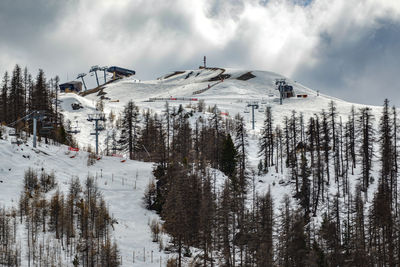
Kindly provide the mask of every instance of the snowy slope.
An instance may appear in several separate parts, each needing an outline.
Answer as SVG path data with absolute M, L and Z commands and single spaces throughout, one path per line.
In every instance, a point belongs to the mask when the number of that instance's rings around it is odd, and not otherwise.
M 287 78 L 286 81 L 293 86 L 295 94 L 307 94 L 307 98 L 295 98 L 285 99 L 283 105 L 279 105 L 279 93 L 276 89 L 275 80 L 285 78 L 278 74 L 265 71 L 255 71 L 231 69 L 200 69 L 184 71 L 174 75 L 170 74 L 156 80 L 144 81 L 139 81 L 133 78 L 128 78 L 106 85 L 104 91 L 109 100 L 104 100 L 104 111 L 107 115 L 111 110 L 116 114 L 120 113 L 127 102 L 132 100 L 142 109 L 149 109 L 160 113 L 164 110 L 165 101 L 147 102 L 151 98 L 196 98 L 198 101 L 187 101 L 173 100 L 169 101 L 171 106 L 177 106 L 181 103 L 184 107 L 190 104 L 196 105 L 199 100 L 204 100 L 207 106 L 217 105 L 222 112 L 227 112 L 232 118 L 238 113 L 245 117 L 248 129 L 251 130 L 251 113 L 243 113 L 248 101 L 258 101 L 261 107 L 271 106 L 273 113 L 275 124 L 280 124 L 285 116 L 290 116 L 293 109 L 298 113 L 302 112 L 305 118 L 321 112 L 322 109 L 327 109 L 330 101 L 335 101 L 339 115 L 346 121 L 352 105 L 357 109 L 365 106 L 351 103 L 328 96 L 319 94 L 315 91 Z M 86 120 L 88 114 L 95 112 L 95 106 L 100 97 L 95 93 L 82 97 L 72 93 L 60 95 L 63 116 L 72 122 L 72 126 L 76 126 L 76 120 L 81 131 L 76 137 L 81 146 L 94 145 L 94 136 L 89 135 L 93 128 L 93 124 Z M 255 128 L 255 133 L 259 132 L 263 122 L 264 112 L 255 112 L 256 121 Z M 236 79 L 249 71 L 256 77 L 245 81 Z M 74 111 L 71 107 L 72 102 L 81 103 L 84 108 Z M 227 75 L 231 76 L 222 82 L 218 79 L 219 75 Z M 381 112 L 381 107 L 372 107 L 375 114 Z M 103 131 L 99 140 L 104 141 L 107 131 Z M 205 92 L 193 95 L 193 93 L 200 90 Z M 210 89 L 206 90 L 209 85 Z
M 148 223 L 158 215 L 143 208 L 142 199 L 145 188 L 152 177 L 152 164 L 134 161 L 121 162 L 121 158 L 104 157 L 92 166 L 87 167 L 87 152 L 80 152 L 72 159 L 65 146 L 58 147 L 41 144 L 37 150 L 33 150 L 30 143 L 19 147 L 10 143 L 10 138 L 0 141 L 0 181 L 0 204 L 7 207 L 15 205 L 22 188 L 23 173 L 29 166 L 38 169 L 44 168 L 49 172 L 54 170 L 60 190 L 66 190 L 72 176 L 77 176 L 83 181 L 89 173 L 97 178 L 98 185 L 110 207 L 110 211 L 118 221 L 114 234 L 123 258 L 123 266 L 132 266 L 133 251 L 136 257 L 134 266 L 160 266 L 159 259 L 164 263 L 170 255 L 158 251 L 158 245 L 152 242 Z M 175 74 L 171 73 L 156 80 L 141 81 L 131 78 L 123 79 L 107 85 L 104 90 L 109 100 L 104 100 L 104 111 L 106 115 L 112 111 L 116 114 L 120 113 L 128 101 L 132 100 L 142 109 L 150 109 L 156 112 L 163 112 L 165 101 L 148 102 L 149 98 L 194 98 L 205 101 L 206 106 L 217 105 L 222 112 L 228 112 L 232 118 L 238 113 L 245 117 L 249 131 L 249 167 L 255 169 L 259 160 L 257 143 L 264 116 L 262 112 L 256 112 L 256 130 L 251 130 L 250 117 L 252 113 L 243 113 L 248 101 L 258 101 L 261 106 L 271 105 L 275 124 L 280 124 L 285 116 L 291 116 L 292 110 L 304 114 L 305 119 L 328 108 L 329 101 L 335 100 L 339 115 L 345 121 L 353 104 L 356 109 L 365 106 L 322 95 L 287 78 L 288 83 L 294 87 L 295 94 L 307 94 L 308 98 L 293 98 L 284 100 L 284 104 L 279 106 L 278 92 L 275 88 L 275 80 L 285 77 L 275 73 L 262 71 L 251 71 L 255 77 L 246 81 L 236 79 L 250 71 L 230 69 L 205 69 L 201 70 L 190 70 Z M 100 97 L 95 93 L 84 97 L 71 93 L 60 95 L 61 111 L 66 119 L 71 121 L 72 126 L 78 126 L 80 133 L 74 135 L 80 147 L 94 146 L 93 123 L 87 121 L 88 114 L 96 113 L 96 104 Z M 270 172 L 266 175 L 255 177 L 255 188 L 257 192 L 265 192 L 270 185 L 273 196 L 278 204 L 285 193 L 290 194 L 292 190 L 284 178 L 286 174 Z M 170 106 L 197 104 L 197 101 L 169 100 Z M 102 131 L 100 137 L 100 144 L 103 149 L 107 131 Z M 78 102 L 84 107 L 78 110 L 73 110 L 70 104 Z M 381 107 L 371 107 L 377 118 L 381 111 Z M 222 186 L 224 177 L 218 173 L 216 182 Z M 222 81 L 218 79 L 219 75 L 230 75 Z M 151 250 L 153 254 L 153 263 L 149 263 Z M 143 250 L 147 251 L 146 262 L 144 262 Z M 201 90 L 200 94 L 192 94 Z M 355 182 L 355 176 L 350 179 Z
M 258 139 L 264 118 L 264 112 L 255 111 L 255 130 L 251 130 L 251 113 L 244 113 L 245 107 L 249 101 L 258 101 L 261 107 L 271 106 L 274 121 L 274 125 L 281 125 L 285 116 L 290 116 L 293 110 L 304 115 L 305 121 L 309 117 L 320 113 L 323 109 L 328 110 L 329 103 L 333 100 L 336 104 L 338 115 L 345 123 L 353 105 L 357 111 L 366 105 L 351 103 L 322 94 L 308 88 L 295 81 L 272 72 L 214 68 L 216 69 L 207 69 L 189 70 L 171 73 L 157 79 L 148 81 L 140 81 L 133 78 L 126 78 L 107 85 L 104 90 L 105 94 L 111 100 L 104 100 L 104 111 L 107 115 L 111 110 L 116 114 L 120 113 L 127 102 L 132 100 L 142 109 L 150 109 L 159 113 L 164 111 L 165 101 L 148 102 L 149 98 L 196 98 L 197 101 L 168 100 L 171 107 L 177 107 L 181 104 L 185 107 L 189 104 L 196 105 L 199 100 L 204 100 L 206 106 L 217 105 L 222 112 L 226 112 L 233 118 L 238 112 L 245 118 L 249 134 L 248 162 L 250 168 L 255 170 L 259 161 L 257 153 L 258 149 Z M 87 114 L 95 112 L 96 102 L 101 98 L 95 93 L 84 97 L 74 94 L 67 94 L 61 95 L 63 113 L 66 119 L 78 122 L 81 132 L 75 136 L 81 146 L 94 145 L 94 135 L 89 135 L 93 128 L 93 124 L 86 121 Z M 258 192 L 265 192 L 269 185 L 274 186 L 272 194 L 279 203 L 284 193 L 291 194 L 290 187 L 280 183 L 284 180 L 285 174 L 271 172 L 261 177 L 256 177 L 256 188 Z M 279 104 L 279 93 L 276 89 L 275 80 L 286 78 L 287 83 L 293 86 L 295 94 L 307 95 L 307 98 L 294 98 L 285 99 L 283 105 Z M 81 103 L 84 108 L 74 112 L 69 104 L 73 101 Z M 379 118 L 382 107 L 370 106 L 375 117 Z M 247 80 L 238 80 L 237 78 L 250 72 L 255 77 Z M 105 140 L 107 132 L 103 131 L 100 138 L 101 142 Z M 224 78 L 222 82 L 219 77 L 226 74 L 230 78 Z M 355 185 L 357 172 L 352 180 Z M 193 95 L 193 92 L 203 91 L 202 93 Z M 218 182 L 223 185 L 223 180 Z
M 142 197 L 151 177 L 152 164 L 134 161 L 121 162 L 121 158 L 103 157 L 92 166 L 87 166 L 87 152 L 68 152 L 67 146 L 52 146 L 39 143 L 38 149 L 33 149 L 30 141 L 25 145 L 18 146 L 10 142 L 10 137 L 5 137 L 9 140 L 0 140 L 0 191 L 0 205 L 7 208 L 13 206 L 17 207 L 19 195 L 23 188 L 24 171 L 30 167 L 40 172 L 43 167 L 47 173 L 54 171 L 59 190 L 66 192 L 72 177 L 79 177 L 82 185 L 88 174 L 96 178 L 97 184 L 109 206 L 110 212 L 118 222 L 115 227 L 113 234 L 121 252 L 123 266 L 132 266 L 133 255 L 135 251 L 135 266 L 160 266 L 160 256 L 164 264 L 169 256 L 159 251 L 158 244 L 152 242 L 149 223 L 154 218 L 159 218 L 156 214 L 144 208 L 142 202 Z M 146 250 L 146 262 L 144 262 L 143 251 Z M 153 263 L 151 263 L 151 251 L 153 251 Z M 24 250 L 21 257 L 25 259 Z M 23 250 L 26 244 L 22 243 Z M 54 190 L 48 194 L 53 194 Z

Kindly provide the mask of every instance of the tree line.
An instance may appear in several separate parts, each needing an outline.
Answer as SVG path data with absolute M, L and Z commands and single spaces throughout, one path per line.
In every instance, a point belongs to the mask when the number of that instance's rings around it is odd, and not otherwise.
M 59 266 L 69 264 L 76 266 L 120 266 L 121 262 L 117 244 L 112 239 L 112 230 L 116 220 L 110 216 L 106 203 L 97 187 L 93 177 L 88 176 L 83 187 L 78 178 L 72 178 L 70 182 L 67 195 L 56 189 L 57 183 L 54 173 L 46 173 L 45 169 L 39 173 L 30 167 L 25 173 L 23 181 L 24 187 L 19 198 L 18 207 L 0 210 L 0 239 L 2 246 L 0 246 L 0 265 L 5 266 L 49 266 Z M 27 239 L 20 239 L 20 225 L 24 227 Z M 24 247 L 25 257 L 21 256 L 22 246 Z M 51 191 L 55 191 L 49 197 L 45 194 Z
M 58 76 L 47 80 L 44 71 L 40 69 L 35 78 L 31 75 L 26 67 L 23 70 L 17 63 L 11 73 L 6 71 L 3 76 L 0 91 L 0 123 L 15 128 L 16 132 L 30 134 L 33 132 L 33 125 L 32 120 L 27 120 L 23 119 L 28 115 L 35 111 L 41 111 L 47 119 L 38 121 L 38 132 L 39 138 L 44 137 L 46 142 L 52 140 L 58 143 L 66 144 L 72 140 L 66 131 L 63 125 L 63 118 L 58 109 L 58 94 L 59 80 Z M 41 130 L 43 126 L 49 127 L 53 128 L 49 131 Z
M 163 114 L 143 115 L 145 119 L 138 130 L 135 139 L 137 145 L 131 147 L 136 159 L 147 160 L 147 156 L 139 156 L 147 140 L 157 140 L 153 150 L 149 143 L 147 151 L 157 164 L 153 172 L 156 181 L 149 186 L 144 199 L 147 207 L 158 212 L 164 220 L 163 228 L 174 238 L 170 248 L 178 254 L 177 262 L 180 267 L 184 256 L 190 256 L 190 246 L 202 249 L 201 266 L 221 265 L 226 266 L 397 266 L 400 261 L 400 244 L 398 206 L 397 166 L 398 154 L 397 142 L 398 122 L 396 110 L 386 99 L 378 122 L 370 107 L 357 109 L 353 105 L 347 119 L 338 115 L 336 104 L 332 100 L 326 109 L 306 119 L 301 112 L 293 111 L 290 116 L 284 116 L 281 125 L 274 123 L 272 107 L 266 109 L 264 122 L 259 139 L 259 162 L 257 171 L 248 167 L 249 146 L 244 119 L 239 114 L 232 119 L 222 118 L 217 107 L 209 108 L 209 116 L 192 117 L 193 113 L 182 108 L 172 109 L 167 104 Z M 283 198 L 283 203 L 274 203 L 271 193 L 275 187 L 270 187 L 265 194 L 260 195 L 255 189 L 256 176 L 274 173 L 285 177 L 282 182 L 291 188 L 291 194 Z M 215 184 L 215 169 L 225 173 L 226 179 L 222 187 Z M 316 217 L 322 218 L 319 223 Z

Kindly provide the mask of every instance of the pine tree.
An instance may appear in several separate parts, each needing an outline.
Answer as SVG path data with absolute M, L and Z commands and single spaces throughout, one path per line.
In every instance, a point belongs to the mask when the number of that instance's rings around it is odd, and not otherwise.
M 239 114 L 234 118 L 236 119 L 235 148 L 237 152 L 237 171 L 239 182 L 240 190 L 242 194 L 246 192 L 247 180 L 247 175 L 246 171 L 247 163 L 247 148 L 248 144 L 247 135 L 247 131 L 246 131 L 244 119 Z
M 259 153 L 263 158 L 263 160 L 264 172 L 268 172 L 268 168 L 273 165 L 274 146 L 273 127 L 273 126 L 271 107 L 267 107 L 265 113 L 265 117 L 263 129 L 262 129 L 260 138 L 259 143 Z
M 8 105 L 8 101 L 9 81 L 9 77 L 8 72 L 5 72 L 2 83 L 1 95 L 0 104 L 0 123 L 6 123 L 10 122 L 8 114 L 9 109 Z
M 10 119 L 11 121 L 15 121 L 23 117 L 25 113 L 24 93 L 22 73 L 20 68 L 17 64 L 14 69 L 12 74 L 10 86 L 9 100 L 10 114 L 9 112 Z
M 187 175 L 182 172 L 177 172 L 172 181 L 170 181 L 168 193 L 163 211 L 163 217 L 165 221 L 164 226 L 165 230 L 173 236 L 174 240 L 173 240 L 178 249 L 178 266 L 181 267 L 182 265 L 182 258 L 184 243 L 187 238 L 188 223 L 188 219 L 185 208 L 185 202 L 184 189 L 186 180 L 185 177 Z
M 39 72 L 36 78 L 36 82 L 33 89 L 32 96 L 32 110 L 41 111 L 50 111 L 51 109 L 49 104 L 50 102 L 49 97 L 48 88 L 43 70 L 39 69 Z
M 235 174 L 237 161 L 237 152 L 234 144 L 230 135 L 229 133 L 223 143 L 221 156 L 219 166 L 220 166 L 220 170 L 226 175 L 231 178 L 233 178 Z
M 309 222 L 310 204 L 310 197 L 311 191 L 309 178 L 311 174 L 311 172 L 309 168 L 307 159 L 303 154 L 301 157 L 300 176 L 302 179 L 301 189 L 298 196 L 300 203 L 301 206 L 303 210 L 304 218 L 304 222 L 307 223 Z
M 360 115 L 358 119 L 358 127 L 359 131 L 358 133 L 360 142 L 359 143 L 359 153 L 361 157 L 361 166 L 362 166 L 361 170 L 362 190 L 365 191 L 368 189 L 370 181 L 370 177 L 372 169 L 373 145 L 374 141 L 373 116 L 370 108 L 367 107 L 360 110 Z
M 258 212 L 259 214 L 259 220 L 257 223 L 259 224 L 257 232 L 257 245 L 256 258 L 257 266 L 273 266 L 274 262 L 273 232 L 274 224 L 274 210 L 272 196 L 271 196 L 270 187 L 268 191 L 264 197 L 260 199 L 260 208 Z
M 140 128 L 139 124 L 140 120 L 139 115 L 139 108 L 135 105 L 133 101 L 129 101 L 125 107 L 124 106 L 123 117 L 121 123 L 121 134 L 118 142 L 122 151 L 127 151 L 130 159 L 135 159 L 137 151 L 140 149 L 139 144 L 139 134 Z

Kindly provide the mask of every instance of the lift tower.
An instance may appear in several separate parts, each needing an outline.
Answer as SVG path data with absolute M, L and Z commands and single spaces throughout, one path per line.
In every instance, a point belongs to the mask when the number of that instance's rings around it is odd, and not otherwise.
M 284 91 L 286 83 L 286 80 L 284 79 L 277 79 L 275 83 L 277 87 L 277 91 L 278 89 L 280 93 L 280 104 L 281 106 L 283 101 L 284 95 Z
M 89 72 L 94 72 L 96 77 L 97 85 L 98 86 L 99 86 L 99 82 L 97 74 L 97 71 L 100 70 L 99 66 L 97 65 L 93 66 L 92 66 Z
M 81 79 L 83 83 L 85 90 L 86 91 L 87 91 L 87 87 L 85 83 L 84 78 L 86 75 L 86 73 L 80 73 L 79 75 L 78 73 L 77 79 Z
M 103 71 L 104 77 L 104 83 L 108 82 L 106 80 L 106 74 L 108 67 L 106 66 L 104 66 L 99 69 L 99 70 Z
M 255 102 L 249 102 L 247 106 L 247 107 L 251 107 L 252 109 L 252 128 L 254 131 L 255 127 L 255 117 L 254 112 L 255 112 L 254 110 L 259 108 L 259 105 L 257 101 L 253 101 Z
M 99 132 L 105 129 L 104 128 L 104 127 L 98 123 L 100 122 L 98 121 L 106 121 L 105 114 L 103 113 L 98 113 L 94 114 L 88 114 L 88 116 L 87 120 L 91 122 L 94 121 L 95 123 L 95 129 L 94 127 L 95 132 L 89 134 L 91 135 L 95 135 L 96 137 L 96 155 L 98 155 L 98 140 Z

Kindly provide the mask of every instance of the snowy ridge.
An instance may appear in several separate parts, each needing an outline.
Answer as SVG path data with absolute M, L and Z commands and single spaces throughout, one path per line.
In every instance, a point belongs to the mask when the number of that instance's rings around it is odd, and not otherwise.
M 171 107 L 182 104 L 184 108 L 189 104 L 195 105 L 202 99 L 208 107 L 216 105 L 221 111 L 227 113 L 233 118 L 239 112 L 246 120 L 248 129 L 251 128 L 251 113 L 243 113 L 248 101 L 258 101 L 261 107 L 272 106 L 274 124 L 280 124 L 285 116 L 290 116 L 293 110 L 303 113 L 305 119 L 320 113 L 322 109 L 327 109 L 329 102 L 333 100 L 337 106 L 338 115 L 342 117 L 343 121 L 346 121 L 352 106 L 357 110 L 365 105 L 351 103 L 332 97 L 321 94 L 281 75 L 272 72 L 231 69 L 226 68 L 223 74 L 231 76 L 222 81 L 216 78 L 222 73 L 221 69 L 209 69 L 187 70 L 174 75 L 169 74 L 156 80 L 140 81 L 133 78 L 126 78 L 106 85 L 104 91 L 104 114 L 109 114 L 112 110 L 117 116 L 123 109 L 124 105 L 132 99 L 140 109 L 149 109 L 162 114 L 165 105 L 165 101 L 148 102 L 150 98 L 196 98 L 198 101 L 169 101 Z M 101 99 L 97 93 L 82 97 L 72 93 L 60 95 L 62 112 L 66 120 L 70 120 L 73 127 L 77 122 L 82 132 L 75 136 L 81 146 L 94 145 L 94 137 L 90 135 L 93 125 L 87 121 L 87 115 L 95 112 L 96 103 Z M 306 94 L 308 98 L 294 98 L 285 99 L 283 105 L 279 105 L 279 93 L 276 89 L 275 80 L 286 78 L 287 83 L 293 86 L 295 94 Z M 264 117 L 263 112 L 255 112 L 255 133 L 260 131 Z M 256 76 L 246 81 L 236 79 L 249 72 Z M 72 110 L 71 106 L 72 102 L 82 103 L 83 109 Z M 100 137 L 101 142 L 105 140 L 108 132 L 102 131 Z M 208 84 L 212 87 L 200 94 L 192 95 L 196 91 L 208 88 Z M 382 107 L 371 107 L 376 115 L 380 113 Z

